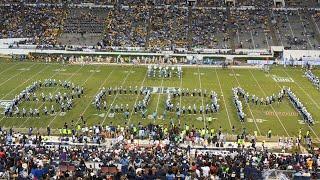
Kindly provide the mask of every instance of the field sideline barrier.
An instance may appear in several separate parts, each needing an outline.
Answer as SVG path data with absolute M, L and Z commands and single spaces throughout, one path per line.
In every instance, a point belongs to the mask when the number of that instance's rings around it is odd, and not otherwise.
M 279 138 L 283 138 L 283 136 L 274 135 L 270 138 L 267 138 L 267 136 L 258 136 L 256 137 L 258 141 L 263 142 L 261 141 L 270 142 L 278 142 Z M 43 135 L 47 134 L 46 126 L 42 128 L 34 128 L 33 133 L 34 134 L 38 132 Z M 14 131 L 23 134 L 28 134 L 28 128 L 13 128 Z M 236 141 L 236 135 L 230 134 L 225 134 L 226 140 L 229 141 Z M 51 132 L 52 136 L 59 136 L 60 134 L 59 129 L 51 129 Z M 2 127 L 2 129 L 7 131 L 11 128 L 7 127 Z M 288 138 L 292 138 L 291 137 L 288 137 Z M 296 137 L 292 137 L 293 138 L 295 138 Z M 316 139 L 315 142 L 317 142 Z
M 106 138 L 104 142 L 99 144 L 91 142 L 83 143 L 72 142 L 71 138 L 67 141 L 59 136 L 43 136 L 43 141 L 41 144 L 46 147 L 51 148 L 63 147 L 70 148 L 87 146 L 88 147 L 109 148 L 116 144 L 120 142 L 124 142 L 127 144 L 126 148 L 139 147 L 151 147 L 158 144 L 162 145 L 166 144 L 165 140 L 160 140 L 162 141 L 156 140 L 156 141 L 148 139 L 140 140 L 142 139 L 134 139 L 134 142 L 132 143 L 128 140 L 119 140 L 116 138 Z M 185 149 L 188 149 L 188 145 L 190 145 L 191 154 L 195 154 L 195 150 L 196 151 L 204 153 L 209 152 L 210 154 L 227 155 L 238 150 L 238 144 L 233 141 L 227 141 L 223 143 L 223 147 L 218 147 L 214 144 L 210 144 L 205 146 L 200 144 L 194 144 L 190 141 L 186 141 L 179 144 L 178 146 Z M 267 149 L 274 150 L 279 149 L 278 142 L 265 142 L 264 145 Z M 310 155 L 303 146 L 300 146 L 301 151 L 302 155 Z M 251 149 L 251 142 L 244 142 L 244 149 Z M 273 152 L 273 154 L 284 156 L 290 155 L 290 153 L 280 153 Z M 257 149 L 262 148 L 262 142 L 257 142 L 256 145 Z M 14 140 L 11 146 L 17 146 L 22 144 L 16 143 Z M 29 146 L 36 147 L 36 144 L 25 144 L 25 146 Z M 290 148 L 289 151 L 290 152 Z
M 204 49 L 193 48 L 190 52 L 186 49 L 181 48 L 177 48 L 178 52 L 176 53 L 172 51 L 159 50 L 153 53 L 149 52 L 145 48 L 139 47 L 110 47 L 113 51 L 102 50 L 96 49 L 93 47 L 85 47 L 73 46 L 79 48 L 82 50 L 70 49 L 59 50 L 55 49 L 39 49 L 34 45 L 26 45 L 22 44 L 16 47 L 16 43 L 23 40 L 25 40 L 28 38 L 9 38 L 5 39 L 0 39 L 0 54 L 7 55 L 27 55 L 30 53 L 55 54 L 84 55 L 121 55 L 144 56 L 167 56 L 165 55 L 174 56 L 191 56 L 214 57 L 222 57 L 227 59 L 242 58 L 248 58 L 253 60 L 257 59 L 268 60 L 266 59 L 272 60 L 274 57 L 274 52 L 283 52 L 283 60 L 288 61 L 291 59 L 295 60 L 304 59 L 308 59 L 308 61 L 320 60 L 320 50 L 287 50 L 280 46 L 271 46 L 270 49 L 235 49 L 233 53 L 231 49 L 210 49 L 202 48 Z M 43 47 L 46 48 L 51 48 L 49 47 Z
M 99 65 L 116 66 L 143 66 L 162 65 L 160 64 L 138 64 L 122 63 L 124 64 L 116 63 L 83 63 L 85 64 L 79 63 L 71 63 L 74 65 Z M 213 65 L 193 64 L 176 64 L 172 65 L 166 65 L 169 66 L 178 66 L 192 68 L 204 67 L 205 68 L 220 68 L 223 66 L 219 65 Z M 261 66 L 251 65 L 243 65 L 239 66 L 231 65 L 227 67 L 229 68 L 240 69 L 261 69 Z

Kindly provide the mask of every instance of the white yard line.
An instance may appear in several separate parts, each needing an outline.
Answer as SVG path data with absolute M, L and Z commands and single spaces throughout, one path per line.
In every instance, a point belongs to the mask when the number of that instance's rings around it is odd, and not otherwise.
M 32 76 L 23 82 L 21 83 L 17 86 L 4 96 L 0 99 L 3 99 L 5 98 L 12 93 L 17 89 L 23 85 L 27 82 L 31 80 L 39 74 L 41 73 L 49 67 L 48 65 L 47 67 L 43 68 L 43 69 Z
M 182 86 L 182 81 L 183 75 L 181 75 L 180 82 L 180 98 L 179 102 L 180 106 L 180 111 L 182 107 L 182 96 L 181 92 Z M 181 124 L 181 120 L 179 118 L 179 124 Z
M 67 80 L 69 80 L 83 68 L 85 66 L 81 66 L 79 69 L 70 76 L 69 77 Z M 32 117 L 28 117 L 19 127 L 20 128 Z M 40 111 L 41 107 L 46 103 L 44 101 L 38 108 Z M 48 79 L 54 78 L 53 77 L 57 74 L 55 74 L 53 75 Z M 58 87 L 54 92 L 53 94 L 54 94 L 58 91 Z
M 6 68 L 5 70 L 0 73 L 0 75 L 1 75 L 6 72 L 12 69 L 18 65 L 18 63 L 16 63 L 16 64 L 10 67 L 11 68 Z
M 90 76 L 87 77 L 85 81 L 80 85 L 83 86 L 87 83 L 86 82 L 97 72 L 93 71 L 95 72 L 91 72 Z M 54 117 L 48 124 L 49 128 L 50 127 L 53 121 L 58 117 L 58 112 Z M 72 105 L 75 106 L 76 102 Z M 88 104 L 90 104 L 89 102 Z M 42 127 L 44 127 L 43 125 Z
M 202 87 L 201 78 L 199 66 L 198 65 L 198 70 L 199 84 L 200 85 L 201 97 L 202 107 L 205 108 L 204 105 L 203 95 L 202 91 Z M 203 118 L 204 128 L 206 128 L 206 121 L 205 123 L 206 119 L 204 111 L 202 114 Z
M 307 125 L 309 128 L 317 138 L 320 143 L 320 138 L 319 137 L 315 132 L 312 127 L 308 124 Z M 308 95 L 311 100 L 314 101 L 309 94 L 305 92 L 305 91 L 299 84 L 295 82 L 295 84 L 297 84 L 300 89 L 302 89 L 305 94 Z M 293 79 L 285 70 L 283 70 L 289 77 Z M 277 83 L 279 82 L 276 82 L 276 83 L 280 88 L 282 87 Z
M 287 130 L 283 124 L 281 120 L 275 110 L 273 106 L 272 105 L 271 103 L 270 106 L 274 112 L 279 122 L 283 128 L 289 138 L 290 136 Z M 251 71 L 250 69 L 249 71 L 250 73 L 253 78 L 259 87 L 261 91 L 264 95 L 266 98 L 267 96 L 265 92 L 258 81 L 257 80 L 254 76 L 252 72 Z
M 318 141 L 319 142 L 320 142 L 320 138 L 316 133 L 312 127 L 308 124 L 307 125 L 308 127 L 316 137 Z
M 0 84 L 0 87 L 7 82 L 21 74 L 27 71 L 21 71 L 18 73 L 13 76 L 12 76 L 5 81 Z M 32 66 L 31 66 L 27 68 L 31 68 L 37 64 L 33 64 Z
M 41 72 L 45 70 L 47 68 L 45 68 L 41 71 L 40 71 L 31 77 L 29 78 L 21 84 L 15 88 L 11 90 L 11 91 L 1 98 L 2 99 L 3 99 L 9 95 L 13 92 L 19 87 L 26 83 L 27 82 L 31 80 L 37 75 Z M 0 120 L 1 123 L 2 121 L 5 117 L 4 115 Z M 56 74 L 55 72 L 54 76 Z M 48 65 L 47 67 L 49 67 Z
M 224 104 L 226 111 L 226 112 L 228 119 L 230 127 L 230 129 L 232 129 L 232 125 L 231 120 L 229 114 L 229 112 L 227 108 L 226 103 L 223 92 L 222 87 L 220 82 L 220 78 L 219 77 L 216 69 L 215 68 L 216 77 L 217 75 L 218 82 L 220 89 L 221 94 Z
M 305 93 L 317 108 L 320 109 L 320 107 L 318 103 L 312 98 L 310 94 L 305 91 L 303 87 L 301 87 L 301 85 L 295 81 L 293 82 Z M 287 72 L 285 69 L 282 69 L 287 75 L 289 77 L 292 79 L 293 79 Z
M 107 80 L 109 80 L 109 79 L 111 75 L 114 71 L 114 68 L 108 75 L 105 79 L 103 83 L 101 85 L 98 90 L 95 94 L 99 93 L 102 87 L 106 84 Z M 82 112 L 81 114 L 84 114 L 90 106 L 91 105 L 93 104 L 89 103 L 88 103 L 86 107 Z M 78 124 L 78 123 L 81 118 L 79 117 L 75 124 L 75 125 Z M 92 96 L 95 97 L 95 96 L 96 95 Z
M 130 116 L 128 120 L 128 125 L 130 125 L 130 122 L 133 115 L 134 107 L 134 106 L 137 102 L 139 98 L 140 94 L 138 93 L 137 95 L 134 103 L 132 109 L 130 113 Z M 141 83 L 140 87 L 142 88 L 146 79 L 147 75 L 148 77 L 147 73 L 149 72 L 146 72 L 146 74 L 142 82 Z
M 123 86 L 127 79 L 131 73 L 131 71 L 134 66 L 132 66 L 130 70 L 128 72 L 126 76 L 123 80 L 120 86 Z M 106 114 L 101 124 L 99 125 L 103 126 L 106 119 L 107 119 L 108 115 L 110 112 L 111 108 L 110 107 Z M 110 105 L 110 106 L 114 104 L 115 101 L 119 94 L 120 93 L 117 93 L 114 98 L 111 104 Z
M 252 117 L 255 124 L 256 128 L 257 129 L 260 136 L 262 135 L 260 130 L 258 126 L 255 118 L 251 109 L 250 104 L 251 103 L 246 103 L 248 106 L 248 108 Z M 235 78 L 239 86 L 241 87 L 240 81 L 239 83 L 237 76 L 236 78 L 236 75 L 233 69 L 232 68 L 233 74 L 233 75 Z
M 163 79 L 165 78 L 162 77 L 160 88 L 160 89 L 162 92 L 159 92 L 157 103 L 156 110 L 157 113 L 158 111 L 158 109 L 161 95 L 163 93 L 162 85 L 163 87 Z

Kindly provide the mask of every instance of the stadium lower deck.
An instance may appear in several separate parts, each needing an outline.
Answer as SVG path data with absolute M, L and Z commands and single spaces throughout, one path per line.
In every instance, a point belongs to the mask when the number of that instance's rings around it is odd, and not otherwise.
M 268 130 L 272 129 L 272 134 L 278 136 L 297 137 L 301 127 L 303 132 L 310 131 L 315 140 L 320 141 L 320 126 L 319 121 L 320 115 L 319 111 L 320 107 L 320 93 L 304 75 L 305 70 L 300 67 L 283 68 L 282 66 L 272 66 L 269 73 L 265 72 L 260 69 L 249 68 L 245 69 L 233 68 L 226 69 L 216 68 L 206 68 L 198 66 L 182 68 L 183 72 L 182 78 L 174 77 L 169 78 L 147 77 L 147 66 L 84 65 L 86 66 L 76 65 L 48 64 L 41 63 L 0 61 L 0 101 L 11 100 L 33 82 L 46 79 L 65 80 L 84 87 L 84 94 L 82 98 L 75 99 L 73 109 L 64 113 L 56 113 L 48 116 L 44 115 L 42 110 L 46 105 L 50 110 L 51 104 L 47 102 L 30 102 L 21 104 L 25 109 L 38 108 L 40 112 L 40 117 L 5 117 L 3 112 L 0 116 L 0 126 L 8 128 L 45 128 L 49 126 L 54 129 L 62 128 L 65 123 L 72 124 L 77 124 L 81 122 L 79 117 L 82 113 L 89 125 L 115 125 L 136 124 L 140 123 L 145 125 L 151 123 L 167 125 L 171 122 L 175 124 L 194 126 L 200 129 L 205 128 L 219 130 L 232 134 L 242 133 L 244 127 L 246 132 L 260 136 L 266 136 Z M 161 117 L 165 109 L 166 93 L 151 93 L 150 101 L 147 107 L 147 118 L 142 120 L 141 113 L 134 113 L 133 105 L 144 98 L 139 94 L 118 94 L 105 97 L 109 108 L 98 111 L 93 103 L 94 98 L 101 88 L 116 87 L 126 88 L 132 87 L 165 88 L 182 88 L 192 90 L 196 89 L 209 92 L 213 91 L 217 93 L 220 108 L 217 113 L 189 114 L 181 115 L 179 120 L 175 112 L 168 112 L 165 119 Z M 238 86 L 259 97 L 264 97 L 276 94 L 284 87 L 290 88 L 305 106 L 312 115 L 315 123 L 310 126 L 304 123 L 301 117 L 286 97 L 283 102 L 270 105 L 258 105 L 251 103 L 247 104 L 243 101 L 244 110 L 246 117 L 244 123 L 240 122 L 232 97 L 232 88 Z M 176 98 L 173 100 L 185 107 L 196 105 L 199 110 L 200 105 L 205 105 L 209 101 L 203 96 L 185 96 Z M 115 113 L 114 117 L 110 116 L 110 103 L 120 105 L 128 105 L 130 114 L 127 120 L 123 112 Z M 58 88 L 49 88 L 37 91 L 39 99 L 42 92 L 55 94 L 62 90 Z M 320 70 L 314 69 L 313 74 L 320 76 Z M 153 112 L 157 112 L 156 119 L 152 119 Z M 232 131 L 234 125 L 235 131 Z

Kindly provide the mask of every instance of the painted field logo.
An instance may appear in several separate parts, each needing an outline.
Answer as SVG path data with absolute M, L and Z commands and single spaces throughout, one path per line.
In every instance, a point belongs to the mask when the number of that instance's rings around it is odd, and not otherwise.
M 174 93 L 178 92 L 180 88 L 176 87 L 144 87 L 144 89 L 149 90 L 150 90 L 151 93 L 154 94 L 170 93 Z
M 100 70 L 90 70 L 90 72 L 93 72 L 98 73 L 102 71 Z
M 255 122 L 260 123 L 262 123 L 268 120 L 263 119 L 255 119 Z M 247 118 L 247 122 L 251 122 L 250 123 L 254 122 L 254 119 L 250 118 Z
M 67 70 L 65 69 L 56 69 L 52 71 L 56 72 L 65 72 Z
M 235 74 L 229 73 L 229 76 L 235 76 L 239 77 L 241 75 L 239 74 Z
M 287 82 L 292 83 L 295 81 L 291 78 L 289 77 L 280 77 L 276 75 L 272 75 L 271 78 L 276 82 L 289 83 Z
M 130 73 L 132 74 L 136 72 L 134 71 L 124 71 L 124 73 L 127 73 L 125 74 Z
M 16 70 L 23 71 L 29 71 L 31 69 L 29 68 L 21 68 Z
M 270 116 L 278 116 L 276 115 L 281 116 L 285 116 L 296 117 L 300 115 L 296 112 L 279 112 L 267 111 L 266 110 L 265 115 Z
M 100 113 L 102 114 L 94 114 L 92 115 L 98 116 L 102 118 L 106 117 L 105 116 L 105 113 Z
M 205 117 L 205 120 L 210 123 L 211 122 L 214 120 L 217 120 L 217 118 L 209 117 Z M 199 121 L 203 121 L 203 117 L 197 117 L 196 120 Z
M 300 119 L 299 121 L 298 119 L 298 123 L 302 125 L 307 123 L 305 123 L 305 121 Z M 315 122 L 314 123 L 314 124 L 318 124 L 320 122 L 317 121 Z
M 200 74 L 198 73 L 193 73 L 193 74 L 198 76 Z M 201 76 L 205 75 L 203 74 L 205 73 L 200 73 Z

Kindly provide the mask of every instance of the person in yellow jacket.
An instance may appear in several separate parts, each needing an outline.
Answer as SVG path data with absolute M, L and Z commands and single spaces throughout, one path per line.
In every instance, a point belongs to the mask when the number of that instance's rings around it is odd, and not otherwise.
M 136 133 L 137 131 L 137 129 L 134 125 L 133 130 L 133 132 Z
M 270 130 L 269 128 L 267 137 L 270 138 L 271 138 L 272 134 L 271 128 Z
M 64 128 L 62 131 L 63 135 L 67 135 L 67 129 Z
M 303 134 L 302 133 L 302 128 L 300 128 L 299 131 L 299 135 Z
M 239 148 L 241 145 L 241 139 L 239 138 L 237 142 Z
M 168 130 L 167 128 L 164 128 L 164 134 L 167 134 Z
M 185 129 L 188 134 L 189 131 L 189 127 L 186 123 L 185 125 Z
M 311 131 L 307 130 L 306 135 L 306 137 L 310 137 L 310 132 Z
M 204 128 L 201 130 L 201 137 L 204 137 L 206 132 Z

